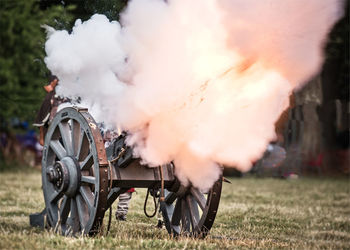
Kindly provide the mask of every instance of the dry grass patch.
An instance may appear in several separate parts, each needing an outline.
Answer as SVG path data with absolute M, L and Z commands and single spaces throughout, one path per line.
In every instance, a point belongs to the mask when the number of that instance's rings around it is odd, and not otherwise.
M 0 249 L 35 249 L 39 248 L 60 249 L 109 249 L 113 248 L 134 249 L 220 249 L 243 248 L 319 248 L 342 249 L 350 248 L 350 206 L 349 179 L 326 179 L 302 178 L 297 180 L 263 179 L 251 178 L 231 179 L 232 184 L 224 184 L 222 197 L 217 218 L 209 236 L 205 240 L 180 237 L 175 239 L 169 236 L 164 228 L 160 230 L 156 228 L 157 218 L 148 219 L 143 213 L 143 204 L 146 190 L 138 189 L 131 202 L 130 210 L 127 222 L 118 222 L 113 218 L 110 233 L 106 235 L 100 235 L 94 238 L 84 237 L 63 237 L 50 231 L 43 231 L 29 226 L 29 214 L 40 211 L 44 206 L 43 196 L 41 188 L 41 173 L 35 170 L 27 169 L 17 169 L 0 172 Z M 105 224 L 108 217 L 108 212 L 105 217 Z M 115 212 L 116 203 L 112 208 Z

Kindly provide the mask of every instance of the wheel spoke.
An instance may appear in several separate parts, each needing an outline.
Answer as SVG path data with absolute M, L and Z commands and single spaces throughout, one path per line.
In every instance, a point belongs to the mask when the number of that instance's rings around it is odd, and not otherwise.
M 195 231 L 196 226 L 198 225 L 199 219 L 199 213 L 198 209 L 197 202 L 196 203 L 191 195 L 187 195 L 186 199 L 189 210 L 189 213 L 192 227 L 192 231 Z
M 90 154 L 86 156 L 86 157 L 80 164 L 81 171 L 82 170 L 89 170 L 93 164 L 94 163 L 93 160 L 93 156 L 90 152 Z
M 171 219 L 171 224 L 175 226 L 179 226 L 180 225 L 181 215 L 181 209 L 182 211 L 181 203 L 181 199 L 178 199 L 176 202 L 172 218 Z
M 81 161 L 85 159 L 89 152 L 89 149 L 90 147 L 88 139 L 85 133 L 82 131 L 83 135 L 82 133 L 78 146 L 79 144 L 78 148 L 77 157 L 78 161 Z
M 61 222 L 63 224 L 67 223 L 66 222 L 70 211 L 70 207 L 71 199 L 66 196 L 64 197 L 59 210 L 60 210 L 60 214 Z
M 205 207 L 206 203 L 206 200 L 204 196 L 197 188 L 191 187 L 190 191 L 193 196 L 198 203 L 198 204 L 202 210 L 203 211 Z
M 71 134 L 73 149 L 73 154 L 77 159 L 78 157 L 77 153 L 78 153 L 79 146 L 81 135 L 81 130 L 80 125 L 76 120 L 72 119 L 71 122 Z
M 168 205 L 173 203 L 176 199 L 177 198 L 176 193 L 172 192 L 168 192 L 170 193 L 166 195 L 165 200 L 165 201 Z
M 62 199 L 63 193 L 61 192 L 57 192 L 55 189 L 51 194 L 49 198 L 49 202 L 52 203 L 57 203 L 57 202 L 61 197 Z
M 64 147 L 66 150 L 68 155 L 72 156 L 73 154 L 73 147 L 71 133 L 69 125 L 67 121 L 66 122 L 62 122 L 58 124 L 59 128 L 59 129 L 63 143 Z
M 182 225 L 182 232 L 190 232 L 190 216 L 188 207 L 187 203 L 185 199 L 181 199 L 182 213 L 181 219 Z
M 87 207 L 81 195 L 79 194 L 77 194 L 76 198 L 78 214 L 79 219 L 82 230 L 86 225 L 88 221 L 89 217 L 89 212 Z
M 81 178 L 81 182 L 85 183 L 94 184 L 96 183 L 96 178 L 92 176 L 82 176 Z
M 94 199 L 93 193 L 91 192 L 89 187 L 85 186 L 81 186 L 79 190 L 80 190 L 80 193 L 83 199 L 87 205 L 88 206 L 88 210 L 91 211 L 92 207 L 93 207 Z
M 62 145 L 59 141 L 60 140 L 51 140 L 50 143 L 50 147 L 54 152 L 56 155 L 60 160 L 66 156 L 67 156 L 67 152 L 66 151 Z
M 78 215 L 78 211 L 77 204 L 75 199 L 71 199 L 71 203 L 70 208 L 71 208 L 70 215 L 67 222 L 71 227 L 73 231 L 74 232 L 78 232 L 80 229 L 79 219 Z

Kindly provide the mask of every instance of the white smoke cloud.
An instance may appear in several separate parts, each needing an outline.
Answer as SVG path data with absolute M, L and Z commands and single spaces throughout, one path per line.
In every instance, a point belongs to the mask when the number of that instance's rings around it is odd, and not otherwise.
M 115 100 L 113 95 L 119 95 L 125 86 L 118 77 L 125 69 L 125 64 L 126 54 L 121 45 L 122 40 L 121 28 L 119 22 L 110 22 L 104 15 L 94 15 L 91 19 L 83 23 L 78 19 L 70 35 L 66 30 L 52 32 L 44 47 L 48 56 L 44 59 L 46 64 L 53 74 L 57 75 L 60 81 L 57 89 L 57 93 L 64 96 L 74 99 L 81 96 L 83 106 L 86 105 L 95 116 L 95 119 L 109 123 L 114 123 L 113 116 Z
M 342 0 L 310 0 L 306 2 L 299 0 L 267 0 L 263 1 L 245 0 L 225 1 L 181 0 L 164 2 L 157 0 L 129 1 L 127 9 L 122 15 L 122 29 L 118 22 L 109 22 L 103 15 L 95 15 L 87 22 L 77 22 L 71 34 L 64 31 L 53 32 L 46 43 L 47 67 L 60 78 L 59 94 L 67 96 L 80 96 L 97 120 L 121 127 L 129 132 L 128 143 L 134 146 L 134 153 L 151 167 L 174 161 L 178 178 L 185 184 L 191 183 L 203 189 L 208 189 L 221 173 L 220 164 L 225 164 L 243 171 L 248 171 L 252 163 L 262 155 L 268 143 L 275 138 L 274 123 L 287 107 L 290 93 L 318 71 L 322 60 L 322 46 L 328 32 L 340 15 Z
M 317 73 L 323 61 L 323 46 L 326 41 L 328 32 L 333 25 L 343 13 L 343 0 L 310 0 L 306 1 L 300 0 L 289 0 L 285 1 L 271 0 L 258 1 L 254 0 L 224 0 L 219 2 L 224 12 L 224 24 L 230 34 L 228 41 L 231 47 L 247 57 L 263 62 L 267 67 L 275 69 L 286 77 L 294 87 L 299 87 L 307 81 L 313 75 Z

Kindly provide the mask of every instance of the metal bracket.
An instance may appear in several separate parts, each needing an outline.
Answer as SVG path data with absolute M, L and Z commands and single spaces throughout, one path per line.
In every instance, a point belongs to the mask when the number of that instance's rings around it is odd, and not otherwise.
M 86 108 L 75 106 L 73 106 L 74 109 L 79 112 L 88 112 L 88 109 Z

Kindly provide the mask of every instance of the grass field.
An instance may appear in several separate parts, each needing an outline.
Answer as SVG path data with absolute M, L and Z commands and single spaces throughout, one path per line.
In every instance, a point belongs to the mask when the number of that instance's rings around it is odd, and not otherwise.
M 222 196 L 217 217 L 210 234 L 205 240 L 194 239 L 185 237 L 176 239 L 169 237 L 164 228 L 160 230 L 156 228 L 157 218 L 148 219 L 143 213 L 143 204 L 146 190 L 138 189 L 131 202 L 130 210 L 127 222 L 118 222 L 113 218 L 110 232 L 107 236 L 87 237 L 63 237 L 48 231 L 43 231 L 29 226 L 29 214 L 40 211 L 44 206 L 41 184 L 41 174 L 38 170 L 24 169 L 0 171 L 0 249 L 41 249 L 45 248 L 72 249 L 109 249 L 113 248 L 134 249 L 146 248 L 153 249 L 221 249 L 244 248 L 293 248 L 304 249 L 317 248 L 350 249 L 350 188 L 349 179 L 327 179 L 302 178 L 294 180 L 245 178 L 231 179 L 232 184 L 224 184 Z M 104 217 L 106 224 L 108 214 Z

